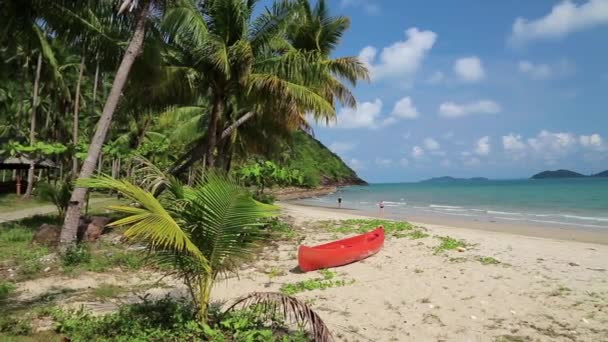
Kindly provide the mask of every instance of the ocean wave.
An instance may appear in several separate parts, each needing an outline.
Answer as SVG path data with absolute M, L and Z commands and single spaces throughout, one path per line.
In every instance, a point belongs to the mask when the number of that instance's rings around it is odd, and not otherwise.
M 487 212 L 488 214 L 505 215 L 514 215 L 519 216 L 524 214 L 521 213 L 513 212 L 509 212 L 495 211 L 488 210 Z
M 459 209 L 463 207 L 458 206 L 441 205 L 432 204 L 428 206 L 432 208 L 446 208 Z
M 467 210 L 468 209 L 454 208 L 436 208 L 437 210 L 444 211 L 451 211 L 462 212 L 466 212 Z
M 608 222 L 608 218 L 602 217 L 589 217 L 585 216 L 567 215 L 560 215 L 561 217 L 574 219 L 581 220 L 593 221 Z
M 565 222 L 556 221 L 548 220 L 529 220 L 532 222 L 543 223 L 558 224 L 562 225 L 579 226 L 587 227 L 600 228 L 608 228 L 608 227 L 599 225 L 586 224 L 582 224 Z

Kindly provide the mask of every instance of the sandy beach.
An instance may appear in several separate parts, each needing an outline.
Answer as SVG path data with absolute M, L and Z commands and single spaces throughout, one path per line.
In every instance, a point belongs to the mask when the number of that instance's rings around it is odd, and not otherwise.
M 335 269 L 343 279 L 354 280 L 352 284 L 342 287 L 298 293 L 298 297 L 309 300 L 330 327 L 338 341 L 608 341 L 608 246 L 604 245 L 526 236 L 473 229 L 465 229 L 436 224 L 415 223 L 425 227 L 431 237 L 417 240 L 388 238 L 382 251 L 370 259 Z M 271 258 L 260 262 L 256 267 L 243 272 L 238 283 L 229 281 L 218 286 L 215 293 L 217 300 L 226 300 L 253 291 L 275 291 L 282 284 L 320 276 L 316 272 L 301 274 L 290 271 L 298 264 L 294 257 L 298 245 L 281 245 L 271 253 Z M 312 245 L 330 238 L 329 234 L 321 234 L 309 228 L 314 221 L 339 220 L 361 217 L 348 210 L 332 210 L 281 203 L 284 214 L 297 226 L 309 230 L 303 243 Z M 437 255 L 432 249 L 438 242 L 433 235 L 448 235 L 466 241 L 473 245 L 463 252 L 451 251 Z M 271 279 L 258 271 L 279 267 L 285 274 Z M 479 262 L 481 257 L 493 257 L 501 263 L 487 265 Z
M 294 296 L 309 303 L 328 325 L 337 341 L 495 341 L 504 342 L 527 341 L 608 341 L 608 245 L 546 238 L 417 222 L 428 236 L 418 239 L 387 237 L 384 248 L 377 254 L 363 261 L 334 269 L 337 279 L 344 281 L 343 286 L 300 292 Z M 282 286 L 322 276 L 319 272 L 302 273 L 297 270 L 297 248 L 300 243 L 313 245 L 345 236 L 325 230 L 329 223 L 340 226 L 340 220 L 365 218 L 350 210 L 335 210 L 281 203 L 283 219 L 292 223 L 302 238 L 267 247 L 259 260 L 244 266 L 238 277 L 218 282 L 211 295 L 218 304 L 226 304 L 238 297 L 256 291 L 278 291 Z M 142 288 L 117 300 L 99 302 L 66 297 L 62 305 L 78 308 L 82 305 L 98 313 L 114 311 L 120 303 L 139 301 L 142 295 L 148 294 L 153 297 L 186 295 L 184 287 L 175 279 L 163 278 L 161 284 L 153 284 L 161 278 L 159 274 L 143 272 L 107 274 L 81 274 L 77 278 L 56 276 L 23 282 L 19 285 L 20 299 L 24 301 L 55 290 L 65 293 L 89 289 L 103 283 Z M 467 247 L 463 250 L 436 251 L 440 236 L 448 236 L 466 241 Z

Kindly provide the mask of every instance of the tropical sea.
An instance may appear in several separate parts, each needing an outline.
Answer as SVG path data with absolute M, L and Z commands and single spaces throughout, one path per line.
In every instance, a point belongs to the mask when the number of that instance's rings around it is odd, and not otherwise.
M 473 181 L 462 181 L 447 183 L 416 183 L 372 184 L 368 186 L 354 186 L 342 188 L 339 192 L 325 196 L 301 200 L 297 201 L 303 204 L 336 208 L 338 196 L 342 198 L 342 207 L 359 210 L 369 214 L 378 214 L 378 201 L 384 201 L 386 217 L 406 218 L 411 216 L 420 217 L 439 217 L 491 222 L 520 223 L 532 225 L 608 229 L 608 178 L 584 178 L 578 179 L 508 180 Z

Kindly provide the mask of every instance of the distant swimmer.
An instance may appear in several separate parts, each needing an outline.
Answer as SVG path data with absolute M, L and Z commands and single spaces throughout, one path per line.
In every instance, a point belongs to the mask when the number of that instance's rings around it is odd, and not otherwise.
M 381 201 L 378 203 L 379 209 L 379 213 L 382 218 L 384 215 L 384 203 L 385 202 Z
M 342 200 L 341 196 L 340 198 L 339 196 L 337 200 L 338 204 L 338 208 L 341 208 Z

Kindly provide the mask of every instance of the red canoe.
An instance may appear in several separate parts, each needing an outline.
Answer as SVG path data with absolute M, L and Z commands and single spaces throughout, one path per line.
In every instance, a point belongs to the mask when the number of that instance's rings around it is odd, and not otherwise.
M 305 272 L 320 269 L 345 265 L 368 257 L 378 252 L 383 247 L 385 236 L 383 227 L 378 227 L 377 229 L 357 236 L 313 247 L 303 246 L 299 246 L 298 259 L 300 269 Z

